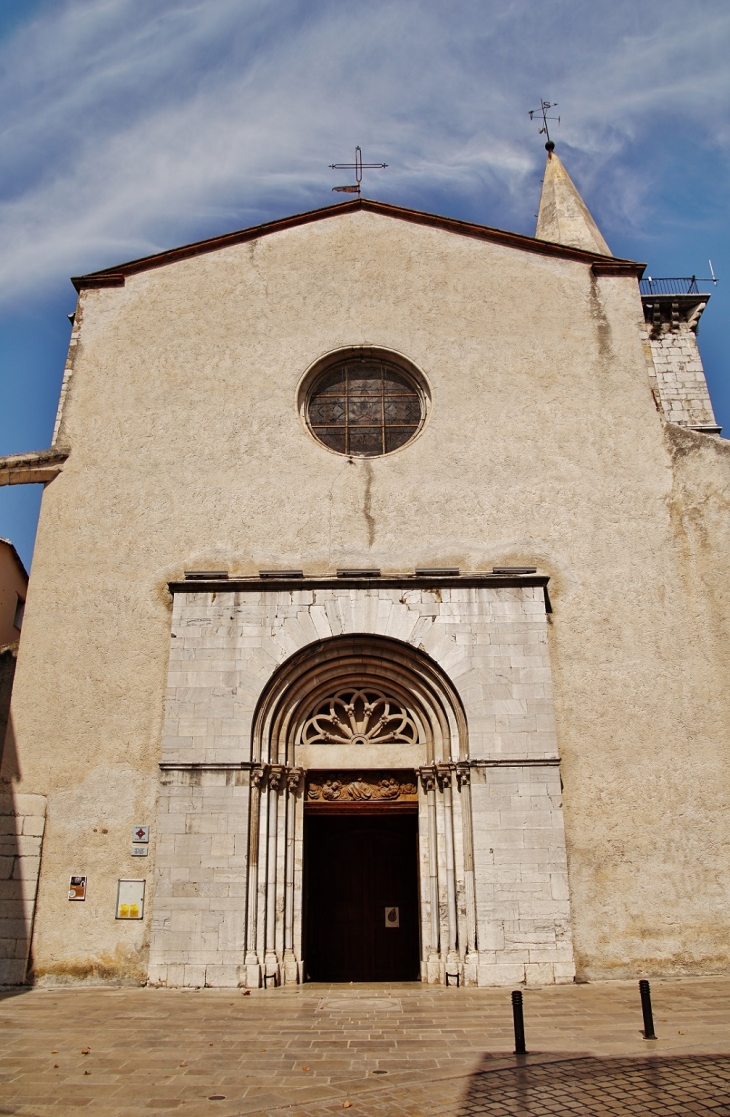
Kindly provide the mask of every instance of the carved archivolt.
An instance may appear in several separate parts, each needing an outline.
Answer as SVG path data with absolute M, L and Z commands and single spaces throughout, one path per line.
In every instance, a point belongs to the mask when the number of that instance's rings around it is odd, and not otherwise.
M 414 746 L 413 764 L 464 760 L 469 754 L 466 721 L 458 695 L 447 675 L 426 653 L 400 641 L 370 634 L 328 638 L 299 650 L 275 672 L 261 696 L 253 724 L 253 759 L 256 764 L 294 765 L 297 747 L 326 744 Z
M 379 690 L 348 687 L 319 702 L 313 715 L 306 721 L 302 731 L 302 744 L 325 743 L 359 745 L 395 743 L 417 744 L 418 740 L 418 728 L 405 707 L 394 698 Z

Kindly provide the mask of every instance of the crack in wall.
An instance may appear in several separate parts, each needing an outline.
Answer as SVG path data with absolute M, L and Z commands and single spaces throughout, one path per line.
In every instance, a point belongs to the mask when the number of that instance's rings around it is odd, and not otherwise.
M 367 525 L 368 541 L 369 548 L 374 545 L 375 537 L 375 520 L 372 514 L 372 485 L 373 477 L 372 464 L 369 459 L 365 459 L 364 465 L 365 477 L 365 488 L 363 508 L 363 514 Z

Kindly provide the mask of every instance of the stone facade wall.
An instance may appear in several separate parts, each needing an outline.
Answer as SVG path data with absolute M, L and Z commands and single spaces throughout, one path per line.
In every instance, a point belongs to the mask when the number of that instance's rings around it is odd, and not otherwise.
M 533 565 L 549 577 L 553 611 L 547 624 L 565 804 L 574 943 L 580 974 L 592 978 L 657 973 L 728 971 L 730 859 L 723 854 L 730 840 L 727 754 L 730 599 L 718 571 L 726 561 L 730 444 L 661 420 L 641 345 L 645 320 L 635 278 L 592 274 L 591 266 L 363 212 L 339 215 L 132 276 L 123 287 L 83 291 L 57 442 L 71 449 L 63 470 L 44 490 L 2 774 L 19 794 L 47 794 L 49 806 L 34 933 L 34 973 L 68 979 L 143 980 L 148 968 L 151 907 L 140 921 L 115 920 L 116 880 L 142 872 L 129 850 L 132 828 L 156 820 L 172 606 L 168 586 L 190 569 L 227 570 L 231 577 L 254 578 L 262 568 L 303 568 L 306 577 L 332 577 L 340 567 L 371 568 L 406 578 L 417 567 L 455 567 L 485 574 L 495 565 Z M 323 448 L 303 426 L 297 406 L 302 378 L 324 355 L 362 344 L 405 356 L 422 374 L 431 398 L 428 422 L 411 444 L 383 458 L 348 460 Z M 67 902 L 68 874 L 89 874 L 87 901 Z M 491 710 L 500 731 L 518 734 L 519 709 Z M 143 871 L 153 879 L 155 843 Z M 194 753 L 198 732 L 183 733 Z
M 718 430 L 697 343 L 696 330 L 706 303 L 686 304 L 674 303 L 670 299 L 646 296 L 644 300 L 648 325 L 645 337 L 651 355 L 650 372 L 658 404 L 667 421 L 682 426 Z
M 691 330 L 685 329 L 675 333 L 667 332 L 650 341 L 657 380 L 658 391 L 664 415 L 670 422 L 689 427 L 715 427 L 716 422 L 695 335 Z
M 25 979 L 29 955 L 34 917 L 46 812 L 46 799 L 39 795 L 15 795 L 5 792 L 0 795 L 0 985 L 22 984 Z
M 292 937 L 293 965 L 287 968 L 282 876 L 285 868 L 262 861 L 258 874 L 261 897 L 257 943 L 246 942 L 251 770 L 260 761 L 299 764 L 302 758 L 252 755 L 252 727 L 258 699 L 275 670 L 292 654 L 316 642 L 348 634 L 376 634 L 423 650 L 444 670 L 459 692 L 468 725 L 468 742 L 454 743 L 455 755 L 425 757 L 417 744 L 390 748 L 390 767 L 418 767 L 429 760 L 421 792 L 421 849 L 425 867 L 429 857 L 428 809 L 437 812 L 439 875 L 438 912 L 433 912 L 426 868 L 421 871 L 421 901 L 424 980 L 442 981 L 447 964 L 461 971 L 466 981 L 484 984 L 573 979 L 567 868 L 543 588 L 349 588 L 176 593 L 174 603 L 158 820 L 150 981 L 174 985 L 260 985 L 264 971 L 277 979 L 299 979 L 302 941 Z M 302 786 L 282 783 L 263 790 L 261 850 L 266 851 L 265 812 L 274 810 L 280 851 L 295 843 L 293 922 L 301 935 L 302 883 Z M 383 746 L 357 746 L 357 760 L 345 745 L 319 745 L 317 767 L 381 768 L 387 759 Z M 478 917 L 476 939 L 463 925 L 467 905 L 463 829 L 474 826 L 474 876 Z M 449 868 L 442 852 L 456 841 L 456 900 L 462 916 L 460 942 L 448 947 Z M 442 769 L 458 761 L 470 770 L 471 794 Z M 277 928 L 267 935 L 265 892 L 276 890 Z
M 575 973 L 568 880 L 565 862 L 565 841 L 560 774 L 557 765 L 503 766 L 478 763 L 472 773 L 472 790 L 475 864 L 479 866 L 477 896 L 479 959 L 478 984 L 547 984 L 573 981 Z
M 249 826 L 249 772 L 245 770 L 173 770 L 163 770 L 156 829 L 157 871 L 153 896 L 152 941 L 149 972 L 150 982 L 173 986 L 236 986 L 241 982 L 244 962 Z
M 239 592 L 175 593 L 161 762 L 166 763 L 238 763 L 251 760 L 252 721 L 257 701 L 273 672 L 294 652 L 319 640 L 352 633 L 377 633 L 422 649 L 441 666 L 457 687 L 468 712 L 470 757 L 555 758 L 557 750 L 543 588 L 410 588 L 405 583 L 403 588 L 282 590 Z M 337 767 L 338 759 L 333 750 L 330 764 Z

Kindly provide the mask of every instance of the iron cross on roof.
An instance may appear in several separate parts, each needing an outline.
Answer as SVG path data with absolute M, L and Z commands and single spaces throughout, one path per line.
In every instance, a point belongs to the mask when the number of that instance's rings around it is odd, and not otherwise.
M 361 149 L 359 145 L 355 148 L 355 162 L 352 164 L 331 164 L 329 169 L 354 169 L 355 172 L 356 184 L 352 185 L 338 186 L 332 188 L 333 192 L 356 193 L 360 198 L 362 175 L 363 169 L 379 169 L 386 168 L 388 165 L 384 163 L 363 163 Z
M 547 142 L 545 146 L 548 151 L 553 151 L 555 147 L 554 143 L 550 138 L 548 125 L 548 121 L 553 120 L 560 124 L 560 116 L 556 117 L 548 116 L 549 110 L 557 106 L 557 103 L 553 103 L 546 101 L 541 98 L 541 106 L 539 110 L 530 110 L 528 114 L 532 121 L 536 115 L 542 115 L 543 127 L 539 129 L 539 134 L 545 134 Z

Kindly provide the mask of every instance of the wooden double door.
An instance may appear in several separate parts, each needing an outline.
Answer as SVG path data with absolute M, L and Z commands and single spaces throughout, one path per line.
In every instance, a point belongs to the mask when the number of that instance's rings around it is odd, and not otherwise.
M 419 976 L 418 861 L 417 814 L 388 814 L 387 808 L 381 814 L 365 815 L 355 809 L 346 815 L 311 814 L 305 820 L 305 958 L 307 980 L 336 982 L 417 980 Z

